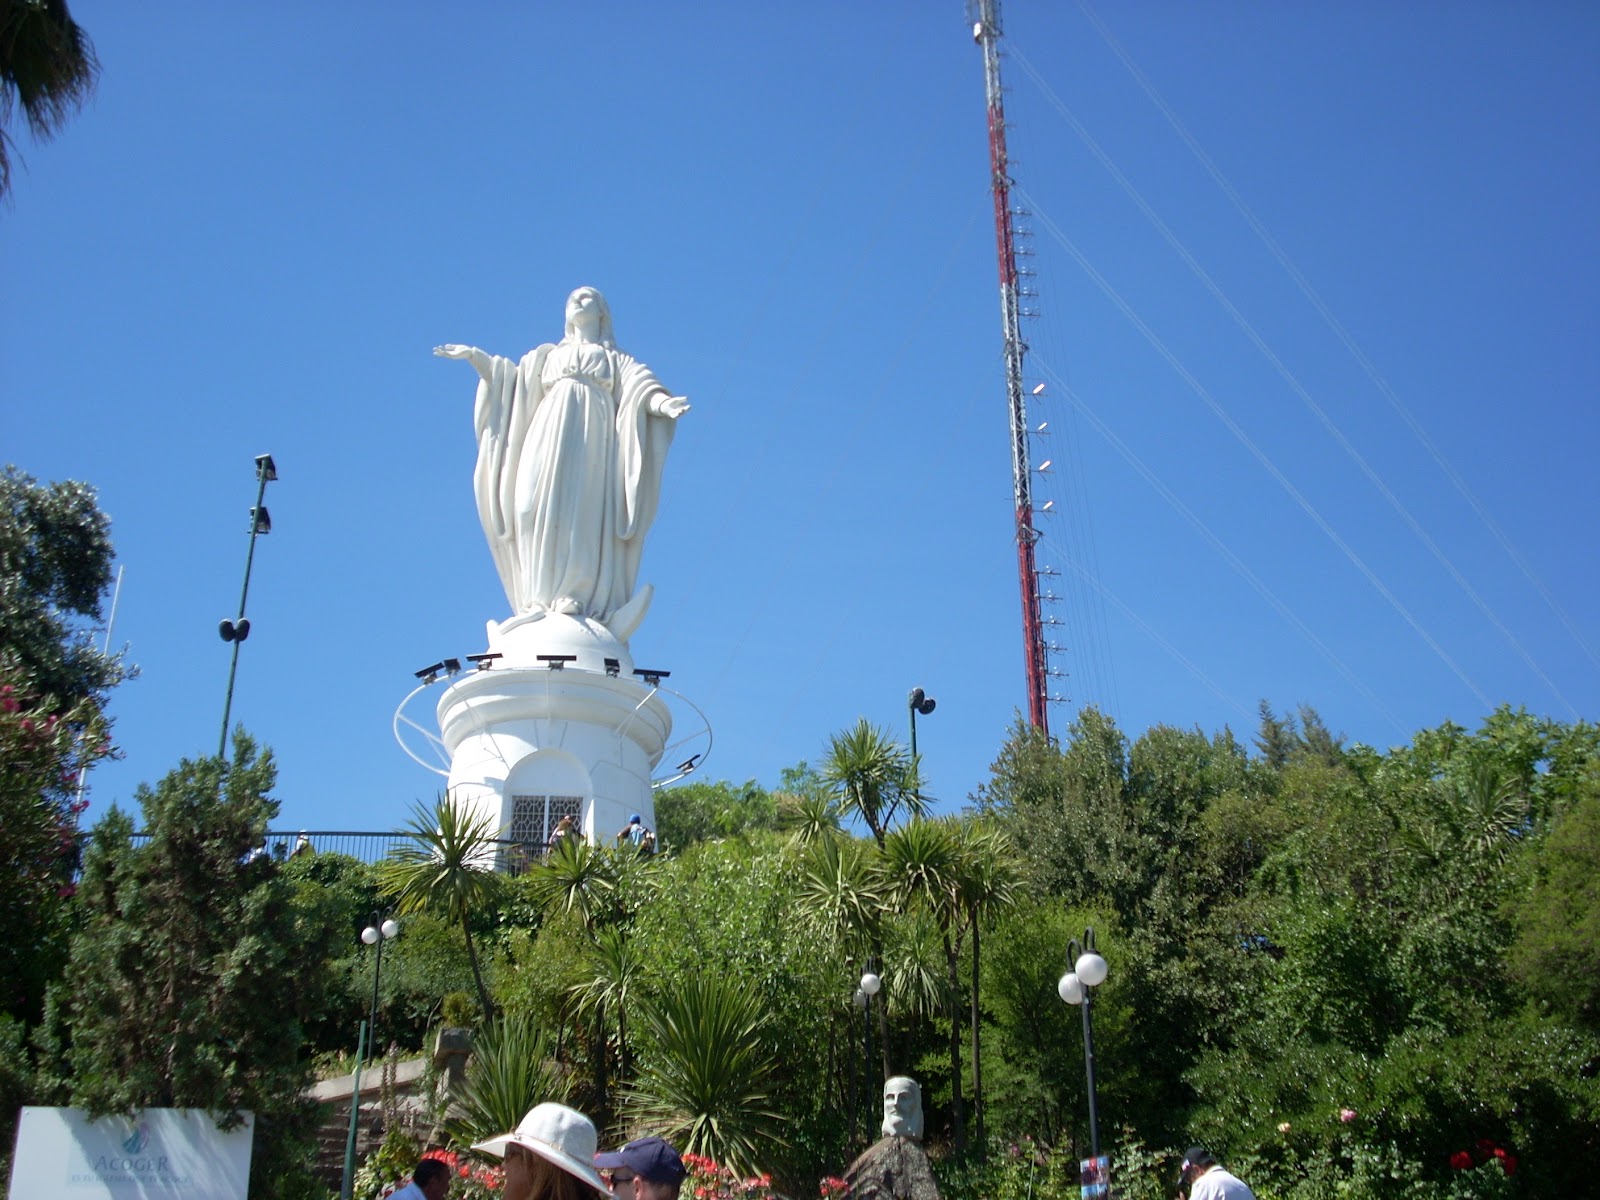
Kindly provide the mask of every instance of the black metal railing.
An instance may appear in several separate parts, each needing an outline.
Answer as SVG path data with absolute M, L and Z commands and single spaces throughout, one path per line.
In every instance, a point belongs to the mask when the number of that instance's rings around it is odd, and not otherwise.
M 415 843 L 411 836 L 402 832 L 304 830 L 291 832 L 269 830 L 263 843 L 264 853 L 280 862 L 301 853 L 334 853 L 346 855 L 368 864 L 384 861 L 398 848 Z M 513 876 L 520 875 L 545 858 L 546 847 L 536 843 L 495 839 L 494 863 L 497 870 Z M 133 833 L 131 840 L 136 847 L 149 841 L 150 835 L 142 831 Z

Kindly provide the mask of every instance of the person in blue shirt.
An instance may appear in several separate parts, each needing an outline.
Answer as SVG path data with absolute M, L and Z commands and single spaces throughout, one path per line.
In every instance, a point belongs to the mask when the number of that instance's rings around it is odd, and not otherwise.
M 635 813 L 630 816 L 629 823 L 617 833 L 616 840 L 619 845 L 626 843 L 632 845 L 642 854 L 653 853 L 655 848 L 655 834 L 643 824 L 641 814 Z

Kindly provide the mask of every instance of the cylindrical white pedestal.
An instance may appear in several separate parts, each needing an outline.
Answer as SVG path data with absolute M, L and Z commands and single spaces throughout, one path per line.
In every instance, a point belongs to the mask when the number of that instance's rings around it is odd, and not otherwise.
M 654 828 L 651 772 L 661 757 L 673 724 L 667 706 L 652 689 L 631 679 L 578 668 L 576 664 L 555 671 L 546 667 L 502 667 L 461 675 L 442 694 L 437 710 L 442 739 L 452 758 L 448 782 L 450 797 L 492 820 L 501 838 L 532 844 L 540 851 L 558 816 L 572 812 L 586 836 L 607 845 L 635 812 Z

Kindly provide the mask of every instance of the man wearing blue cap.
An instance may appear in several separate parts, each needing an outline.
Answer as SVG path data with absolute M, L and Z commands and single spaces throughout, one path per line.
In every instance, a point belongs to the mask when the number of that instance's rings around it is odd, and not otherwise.
M 597 1154 L 594 1160 L 596 1167 L 609 1172 L 610 1191 L 613 1200 L 676 1200 L 686 1172 L 679 1153 L 661 1138 L 651 1136 L 630 1141 L 617 1151 Z
M 620 846 L 625 842 L 631 845 L 641 854 L 654 853 L 655 834 L 643 824 L 641 814 L 635 813 L 630 816 L 629 823 L 617 833 L 616 840 Z

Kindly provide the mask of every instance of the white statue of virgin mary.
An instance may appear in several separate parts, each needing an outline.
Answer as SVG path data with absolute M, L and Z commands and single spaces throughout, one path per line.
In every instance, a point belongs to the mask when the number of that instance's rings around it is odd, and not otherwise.
M 643 544 L 657 511 L 663 467 L 678 418 L 690 409 L 685 397 L 672 395 L 643 363 L 616 349 L 608 305 L 596 289 L 582 286 L 567 299 L 565 335 L 559 343 L 540 345 L 517 362 L 464 345 L 440 345 L 434 354 L 469 361 L 480 375 L 473 418 L 479 446 L 474 484 L 480 519 L 516 621 L 557 613 L 596 620 L 624 644 L 643 618 L 652 589 L 636 585 Z

